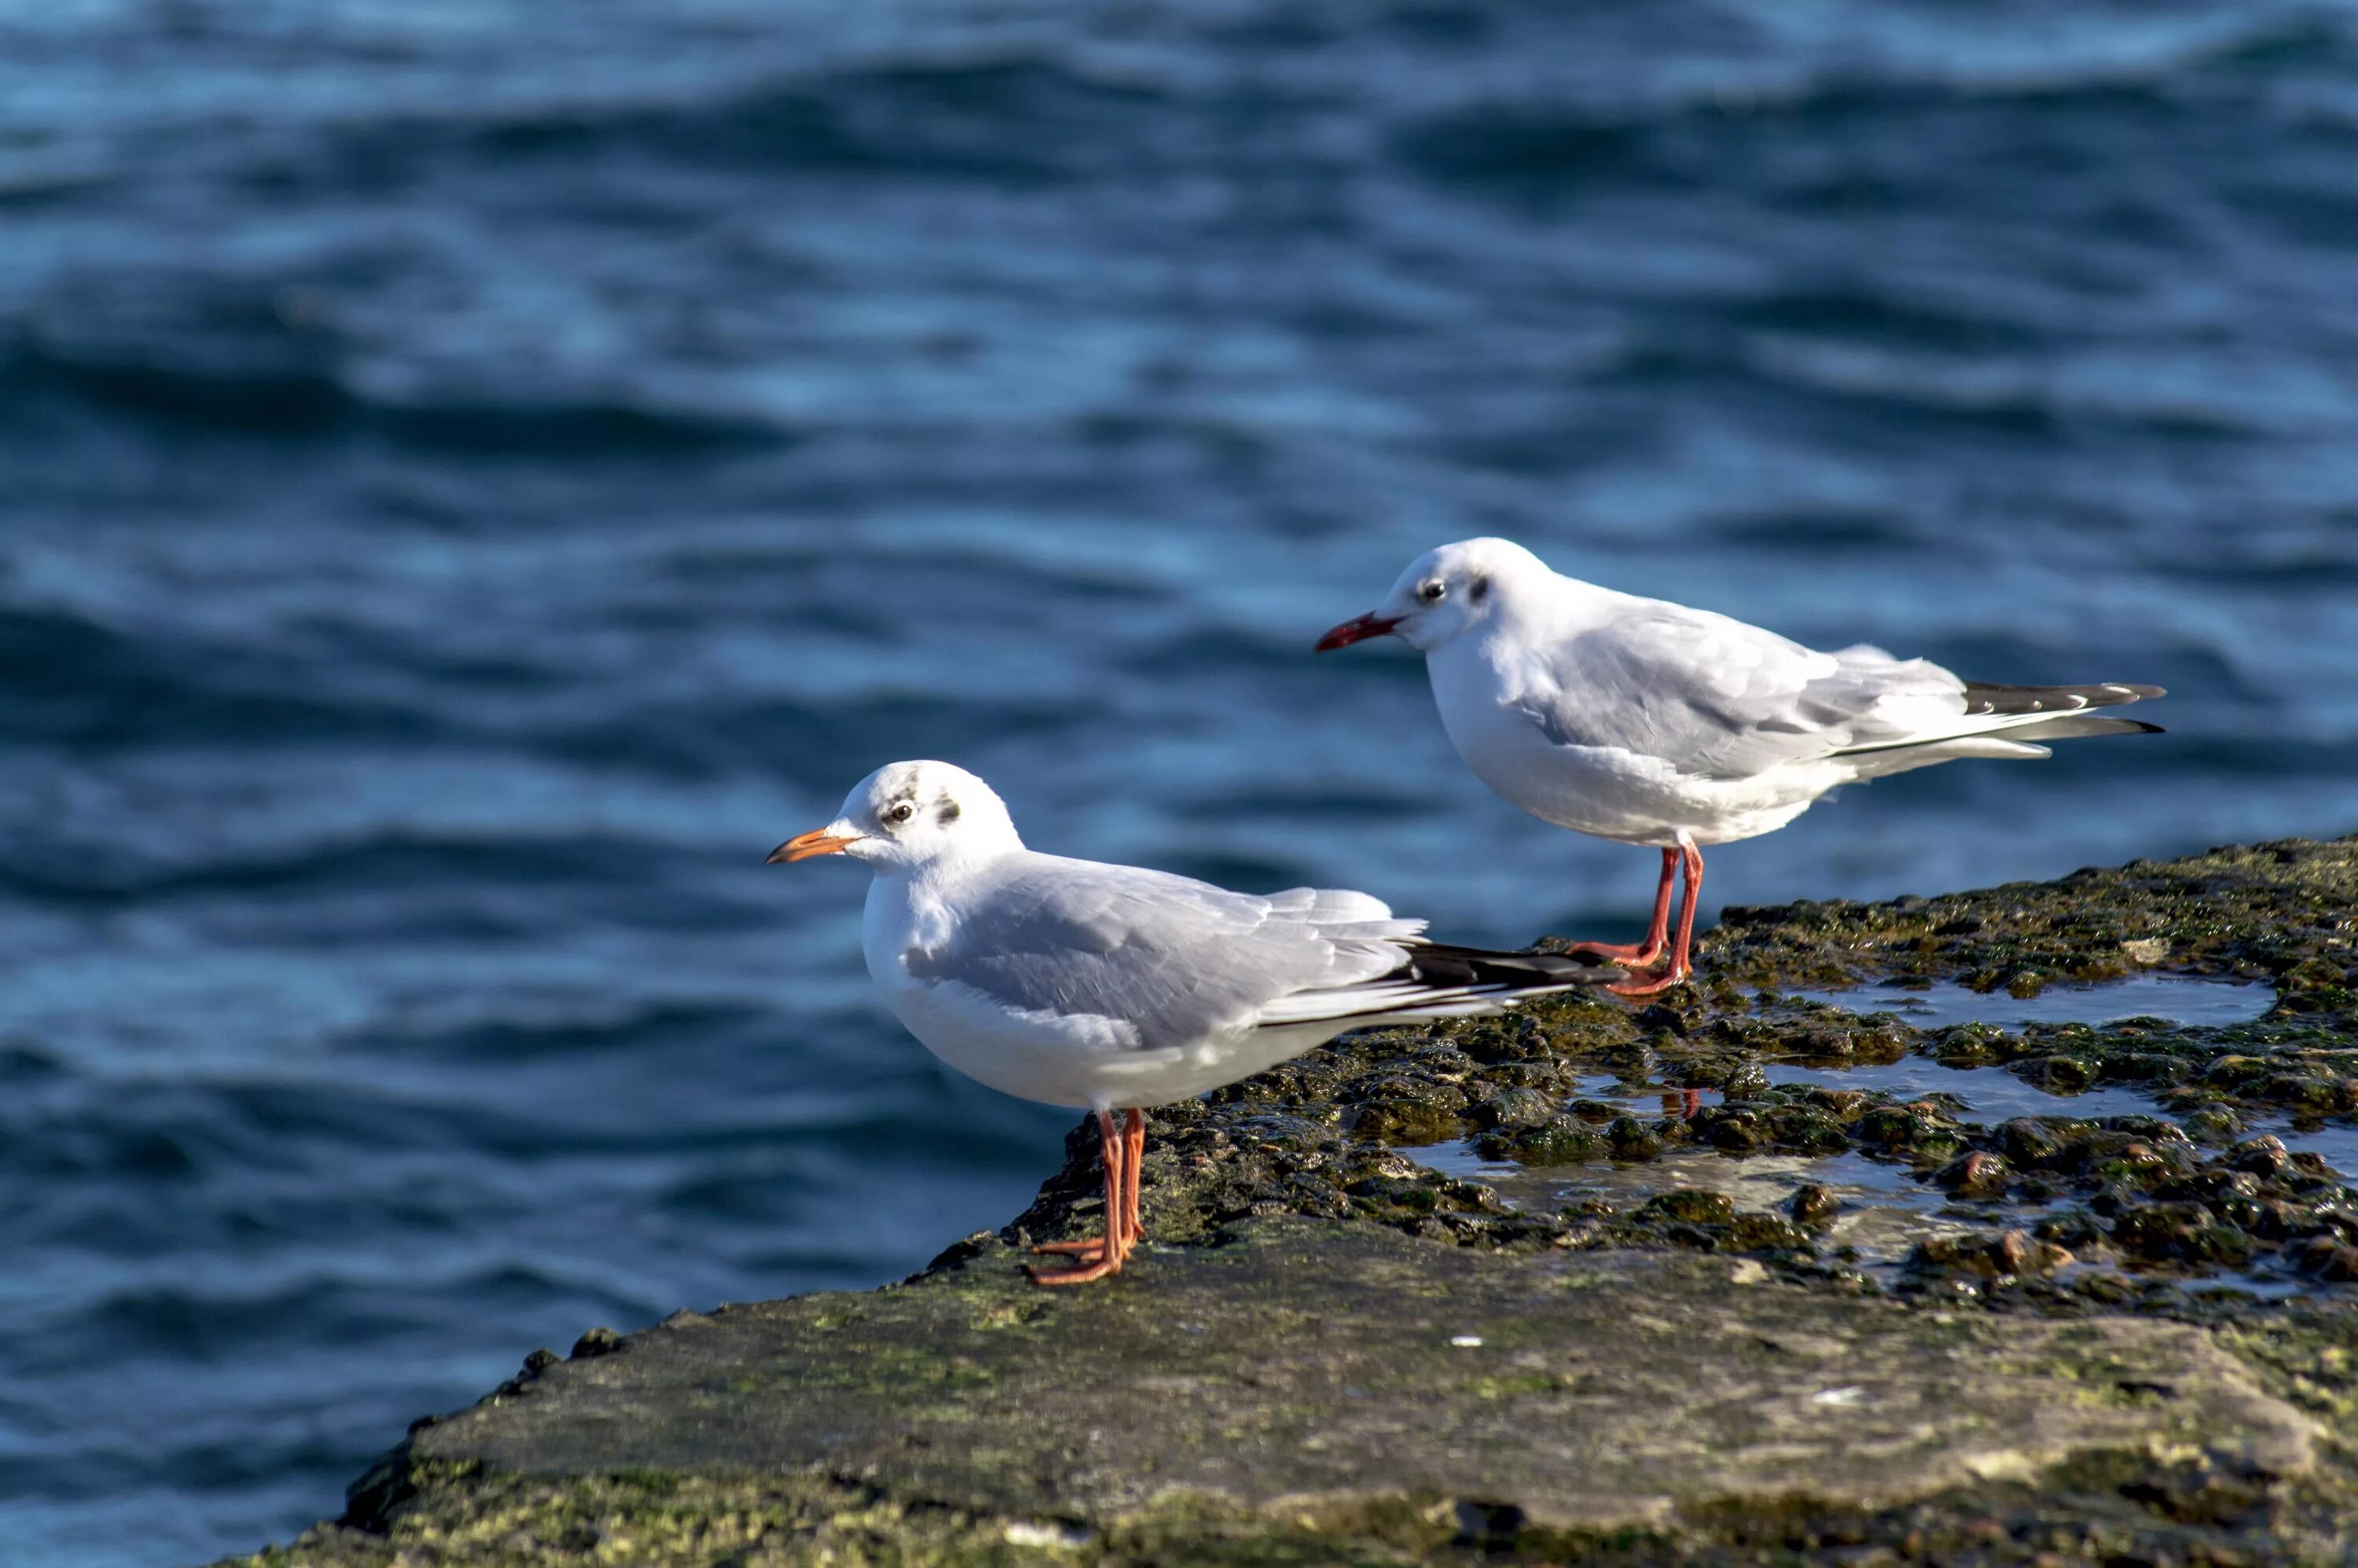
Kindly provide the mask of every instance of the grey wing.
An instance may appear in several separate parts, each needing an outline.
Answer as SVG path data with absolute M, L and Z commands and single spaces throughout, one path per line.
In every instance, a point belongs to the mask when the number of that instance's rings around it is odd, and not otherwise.
M 1265 897 L 1242 894 L 1169 873 L 1027 853 L 1010 859 L 987 886 L 961 903 L 953 936 L 941 948 L 906 955 L 908 971 L 918 979 L 959 981 L 1010 1007 L 1068 1016 L 1095 1015 L 1130 1024 L 1143 1048 L 1182 1046 L 1256 1019 L 1264 1005 L 1301 990 L 1350 985 L 1385 975 L 1404 961 L 1401 942 L 1421 934 L 1422 922 L 1395 919 L 1379 901 L 1357 892 L 1302 888 Z
M 1779 765 L 1896 741 L 1963 718 L 1963 681 L 1922 659 L 1902 661 L 1867 645 L 1824 654 L 1725 616 L 1642 600 L 1630 612 L 1560 643 L 1523 706 L 1558 744 L 1616 748 L 1664 760 L 1684 774 L 1714 779 L 1742 778 Z

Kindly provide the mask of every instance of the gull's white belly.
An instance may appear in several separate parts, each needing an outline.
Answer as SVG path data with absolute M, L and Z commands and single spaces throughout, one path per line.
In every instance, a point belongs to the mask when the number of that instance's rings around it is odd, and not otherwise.
M 1471 772 L 1502 798 L 1545 821 L 1594 836 L 1647 846 L 1708 845 L 1744 839 L 1787 825 L 1826 791 L 1849 779 L 1848 769 L 1824 762 L 1788 765 L 1749 778 L 1720 780 L 1682 773 L 1667 761 L 1617 747 L 1558 744 L 1523 710 L 1500 701 L 1496 690 L 1458 678 L 1436 661 L 1432 668 L 1438 708 L 1453 744 Z
M 927 1049 L 949 1066 L 1001 1092 L 1042 1103 L 1087 1108 L 1149 1108 L 1185 1099 L 1245 1077 L 1291 1057 L 1341 1031 L 1340 1026 L 1291 1030 L 1241 1029 L 1184 1047 L 1149 1049 L 1139 1046 L 1130 1025 L 1109 1019 L 1010 1010 L 982 993 L 955 981 L 917 982 L 904 977 L 883 987 L 897 1017 Z
M 1135 1026 L 1124 1019 L 1013 1009 L 971 986 L 954 980 L 923 979 L 910 974 L 903 955 L 939 939 L 946 911 L 934 896 L 918 892 L 905 879 L 879 877 L 871 885 L 863 917 L 863 953 L 869 972 L 900 1021 L 937 1058 L 968 1076 L 1011 1097 L 1084 1108 L 1143 1108 L 1182 1100 L 1249 1076 L 1340 1033 L 1344 1025 L 1259 1030 L 1249 1020 L 1184 1046 L 1147 1049 L 1138 1044 Z

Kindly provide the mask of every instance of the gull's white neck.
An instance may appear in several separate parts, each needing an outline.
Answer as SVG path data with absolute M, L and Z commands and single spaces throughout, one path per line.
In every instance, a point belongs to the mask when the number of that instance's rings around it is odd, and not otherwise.
M 1011 856 L 1028 852 L 1011 829 L 1002 838 L 995 836 L 990 840 L 963 843 L 913 866 L 903 868 L 880 868 L 879 881 L 891 877 L 907 881 L 914 889 L 943 894 L 988 873 L 992 867 Z
M 872 979 L 889 993 L 909 983 L 902 956 L 911 948 L 936 949 L 948 942 L 955 924 L 954 912 L 965 893 L 1009 858 L 1027 852 L 1011 827 L 1003 837 L 995 835 L 988 841 L 961 845 L 911 866 L 878 865 L 864 903 L 862 927 L 863 956 Z

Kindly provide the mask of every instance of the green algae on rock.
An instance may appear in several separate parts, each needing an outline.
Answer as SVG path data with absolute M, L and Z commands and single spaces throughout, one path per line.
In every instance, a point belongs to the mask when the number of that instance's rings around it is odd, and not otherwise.
M 2292 1290 L 2358 1276 L 2358 1200 L 2324 1162 L 2264 1129 L 2347 1118 L 2358 1099 L 2358 842 L 2266 846 L 1944 898 L 1733 912 L 1704 944 L 1704 979 L 1643 1010 L 1559 1000 L 1509 1017 L 1362 1033 L 1162 1118 L 1146 1172 L 1147 1251 L 1112 1285 L 1051 1298 L 1022 1283 L 1017 1248 L 1095 1223 L 1095 1138 L 1076 1129 L 1064 1167 L 1005 1234 L 968 1238 L 904 1286 L 684 1315 L 640 1335 L 587 1335 L 569 1361 L 544 1356 L 475 1409 L 421 1427 L 356 1487 L 347 1520 L 254 1561 L 308 1565 L 1047 1562 L 1773 1561 L 1838 1546 L 1876 1561 L 2336 1561 L 2358 1508 L 2358 1313 L 2336 1293 L 2286 1304 L 2211 1282 L 2256 1270 Z M 1634 1201 L 1520 1209 L 1486 1181 L 1426 1166 L 1392 1146 L 1458 1140 L 1545 1170 L 1610 1159 L 1640 1176 L 1709 1161 L 1866 1159 L 1920 1186 L 1954 1223 L 1878 1280 L 1832 1243 L 1844 1201 L 1812 1181 L 1774 1211 L 1669 1178 Z M 2024 989 L 2152 967 L 2269 979 L 2280 1002 L 2255 1024 L 1916 1028 L 1783 997 L 1797 987 L 1909 975 Z M 1764 1064 L 1843 1070 L 1916 1059 L 2008 1074 L 2057 1112 L 1984 1119 L 1959 1098 L 1770 1080 Z M 2132 1085 L 2151 1113 L 2072 1117 L 2074 1098 Z M 1719 1102 L 1682 1115 L 1684 1088 L 1718 1089 Z
M 2238 1479 L 2255 1516 L 2315 1475 L 2323 1428 L 2197 1327 L 2158 1321 L 1911 1312 L 1872 1297 L 1767 1283 L 1756 1269 L 1676 1252 L 1527 1258 L 1418 1241 L 1373 1226 L 1280 1219 L 1252 1222 L 1219 1247 L 1150 1251 L 1131 1289 L 1043 1297 L 1001 1242 L 905 1287 L 681 1315 L 599 1357 L 544 1365 L 475 1409 L 422 1428 L 355 1496 L 355 1530 L 318 1531 L 287 1563 L 579 1562 L 718 1563 L 752 1549 L 781 1561 L 968 1561 L 1052 1530 L 1087 1560 L 1272 1561 L 1287 1538 L 1321 1538 L 1344 1560 L 1394 1562 L 1448 1546 L 1472 1509 L 1492 1532 L 1541 1554 L 1640 1537 L 1664 1547 L 1778 1513 L 1861 1520 L 1920 1503 L 1982 1510 L 2004 1520 L 2033 1506 L 2040 1480 L 2079 1465 L 2120 1472 L 2105 1525 L 2163 1531 L 2119 1487 L 2164 1487 L 2189 1462 Z

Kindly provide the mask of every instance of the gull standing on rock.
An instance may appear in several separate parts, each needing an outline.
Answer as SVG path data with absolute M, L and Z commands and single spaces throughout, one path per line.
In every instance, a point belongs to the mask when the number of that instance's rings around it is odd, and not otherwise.
M 837 820 L 777 847 L 772 864 L 840 853 L 866 862 L 873 873 L 862 923 L 865 965 L 901 1022 L 943 1062 L 993 1088 L 1019 1098 L 1095 1111 L 1104 1147 L 1106 1236 L 1035 1249 L 1077 1255 L 1075 1266 L 1033 1274 L 1041 1284 L 1076 1284 L 1118 1271 L 1141 1236 L 1138 1192 L 1146 1108 L 1182 1100 L 1249 1076 L 1349 1030 L 1381 1022 L 1498 1011 L 1519 999 L 1618 979 L 1595 957 L 1493 952 L 1430 943 L 1422 920 L 1396 918 L 1383 903 L 1363 892 L 1304 888 L 1254 897 L 1163 871 L 1040 854 L 1023 847 L 1002 801 L 975 774 L 936 761 L 890 763 L 852 788 Z
M 1412 562 L 1378 609 L 1331 629 L 1314 645 L 1321 652 L 1393 633 L 1424 654 L 1442 722 L 1463 761 L 1493 791 L 1542 820 L 1595 836 L 1661 849 L 1661 869 L 1648 938 L 1639 946 L 1587 945 L 1581 948 L 1647 973 L 1612 989 L 1625 996 L 1652 995 L 1687 978 L 1704 847 L 1744 839 L 1783 827 L 1836 787 L 1957 758 L 2045 758 L 2045 741 L 2159 730 L 2157 725 L 2088 711 L 2165 695 L 2158 686 L 2114 683 L 2032 687 L 1969 681 L 1923 659 L 1902 660 L 1866 644 L 1824 654 L 1720 614 L 1615 591 L 1559 575 L 1517 543 L 1481 537 L 1438 547 Z M 1674 941 L 1668 931 L 1672 881 L 1683 867 L 1683 892 Z

